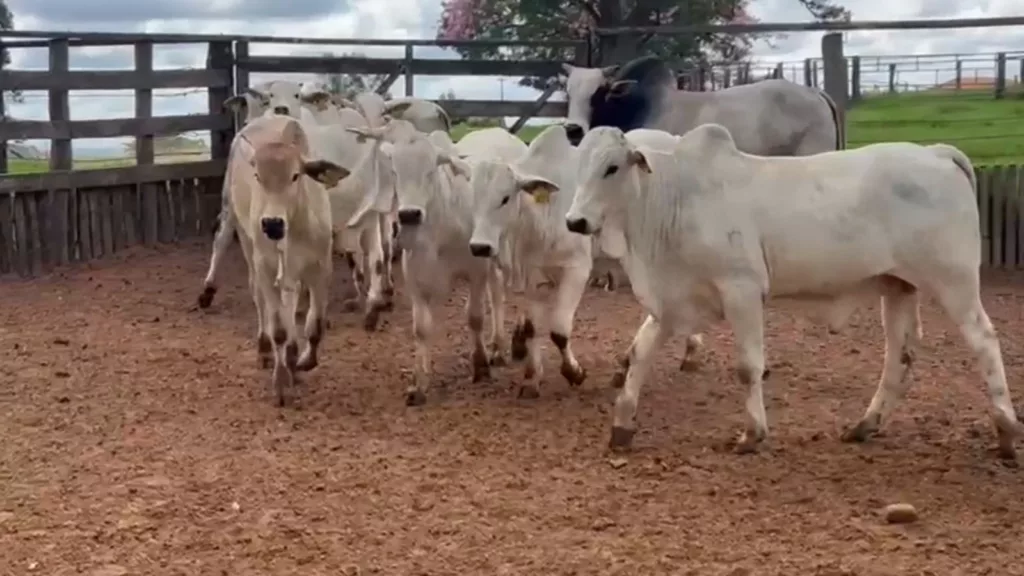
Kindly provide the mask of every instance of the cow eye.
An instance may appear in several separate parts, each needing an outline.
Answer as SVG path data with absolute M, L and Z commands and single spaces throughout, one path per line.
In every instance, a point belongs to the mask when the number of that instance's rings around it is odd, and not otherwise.
M 501 201 L 499 207 L 502 207 L 506 205 L 510 200 L 511 196 L 507 194 Z
M 300 176 L 299 172 L 292 175 L 292 182 L 294 182 L 298 180 Z
M 618 166 L 616 165 L 612 165 L 610 166 L 609 166 L 604 174 L 605 179 L 606 178 L 614 174 L 618 171 Z

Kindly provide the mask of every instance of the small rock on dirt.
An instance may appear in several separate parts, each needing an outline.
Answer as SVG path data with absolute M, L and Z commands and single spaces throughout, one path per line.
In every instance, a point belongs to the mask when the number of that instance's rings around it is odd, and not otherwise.
M 598 518 L 591 523 L 591 529 L 595 531 L 603 531 L 608 529 L 616 525 L 614 521 L 608 518 Z
M 898 503 L 887 506 L 884 510 L 884 516 L 886 521 L 891 524 L 902 524 L 916 522 L 919 516 L 914 506 L 906 503 Z
M 628 464 L 628 460 L 624 458 L 615 458 L 609 460 L 609 463 L 613 469 L 620 469 Z

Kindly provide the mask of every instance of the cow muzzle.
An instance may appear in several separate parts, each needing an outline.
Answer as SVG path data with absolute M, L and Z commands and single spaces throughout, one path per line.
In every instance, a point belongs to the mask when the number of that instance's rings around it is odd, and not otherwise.
M 591 228 L 587 219 L 582 217 L 580 218 L 566 218 L 566 223 L 567 229 L 571 232 L 583 235 L 587 235 L 591 233 Z
M 569 123 L 564 126 L 568 139 L 573 146 L 578 146 L 584 135 L 584 130 L 580 125 L 573 123 Z
M 265 217 L 261 219 L 261 228 L 265 236 L 272 241 L 279 241 L 284 238 L 286 230 L 286 225 L 284 219 L 276 217 Z
M 416 208 L 403 208 L 398 210 L 398 221 L 401 226 L 416 226 L 422 224 L 424 214 L 422 209 Z
M 279 105 L 273 108 L 273 112 L 278 115 L 286 115 L 284 116 L 290 115 L 290 110 L 288 106 Z
M 470 243 L 470 252 L 474 257 L 485 258 L 491 258 L 494 254 L 494 249 L 490 244 L 478 243 Z

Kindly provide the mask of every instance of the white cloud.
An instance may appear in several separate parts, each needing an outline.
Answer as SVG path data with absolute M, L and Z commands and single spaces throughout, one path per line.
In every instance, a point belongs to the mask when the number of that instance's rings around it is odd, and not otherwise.
M 131 31 L 334 38 L 432 38 L 440 10 L 440 0 L 304 0 L 291 3 L 293 13 L 282 14 L 276 2 L 231 0 L 190 0 L 171 4 L 141 3 L 136 0 L 93 0 L 74 22 L 48 16 L 69 13 L 56 5 L 70 5 L 73 0 L 7 0 L 20 29 Z M 1024 45 L 1024 34 L 1016 28 L 932 31 L 853 32 L 846 34 L 846 55 L 877 56 L 949 53 L 990 53 L 983 58 L 964 64 L 965 74 L 992 75 L 995 67 L 992 53 Z M 1018 0 L 857 0 L 847 0 L 856 20 L 1009 16 L 1020 10 Z M 534 100 L 538 92 L 517 85 L 518 78 L 472 77 L 416 77 L 414 92 L 429 99 L 451 89 L 462 99 Z M 792 33 L 755 49 L 756 69 L 767 70 L 784 61 L 788 78 L 801 79 L 803 58 L 820 56 L 821 33 Z M 128 118 L 134 114 L 134 98 L 131 92 L 72 94 L 72 119 Z M 324 52 L 361 52 L 372 57 L 401 57 L 402 47 L 253 44 L 252 54 L 318 55 Z M 72 48 L 72 68 L 129 68 L 132 64 L 131 47 Z M 208 104 L 205 91 L 157 90 L 154 99 L 154 115 L 204 113 Z M 203 67 L 206 57 L 203 45 L 157 46 L 154 57 L 156 68 Z M 796 0 L 753 0 L 752 13 L 763 21 L 807 21 L 809 16 Z M 925 70 L 911 73 L 907 64 L 900 64 L 900 82 L 929 84 L 952 76 L 952 57 L 924 59 L 914 65 Z M 28 93 L 24 103 L 9 105 L 10 114 L 25 119 L 47 119 L 46 93 Z M 46 68 L 45 49 L 12 50 L 13 68 Z M 886 84 L 887 65 L 878 66 L 879 72 L 871 72 L 865 64 L 862 79 L 865 84 Z M 455 52 L 434 48 L 416 48 L 416 56 L 456 58 Z M 76 141 L 76 154 L 115 145 L 108 142 Z M 229 15 L 238 11 L 268 15 L 234 19 Z M 271 78 L 267 75 L 252 74 L 253 83 Z M 393 93 L 402 94 L 401 80 L 392 89 Z M 289 75 L 295 80 L 307 80 L 309 76 Z M 1014 58 L 1020 58 L 1023 52 L 1012 52 Z M 120 18 L 108 15 L 121 10 Z M 88 4 L 74 0 L 76 7 Z M 1008 67 L 1016 72 L 1016 61 Z M 46 142 L 35 144 L 44 149 Z

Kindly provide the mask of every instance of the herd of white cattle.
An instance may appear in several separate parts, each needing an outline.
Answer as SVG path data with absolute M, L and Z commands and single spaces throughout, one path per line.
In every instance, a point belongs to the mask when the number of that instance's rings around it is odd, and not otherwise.
M 639 393 L 650 374 L 654 355 L 673 334 L 686 335 L 689 360 L 703 345 L 699 331 L 710 322 L 725 319 L 735 333 L 739 380 L 748 386 L 747 424 L 736 444 L 736 452 L 753 452 L 769 431 L 761 386 L 765 374 L 764 307 L 769 298 L 792 298 L 823 303 L 829 328 L 838 332 L 864 297 L 880 298 L 886 343 L 883 371 L 876 392 L 861 420 L 843 435 L 844 441 L 863 441 L 876 431 L 907 391 L 915 346 L 922 340 L 918 294 L 932 295 L 957 325 L 978 362 L 988 390 L 1001 456 L 1015 458 L 1014 440 L 1022 434 L 1008 390 L 999 341 L 980 299 L 980 235 L 971 160 L 953 146 L 886 142 L 857 149 L 788 156 L 754 155 L 738 147 L 731 130 L 716 121 L 671 131 L 584 126 L 577 146 L 563 125 L 550 125 L 528 144 L 501 128 L 483 129 L 452 142 L 448 115 L 435 103 L 414 98 L 384 99 L 373 92 L 342 100 L 314 84 L 274 81 L 227 100 L 226 106 L 247 118 L 231 145 L 220 220 L 199 306 L 210 307 L 223 254 L 237 235 L 248 266 L 250 288 L 257 312 L 257 354 L 262 367 L 273 367 L 272 383 L 281 406 L 294 395 L 296 372 L 314 369 L 326 324 L 334 252 L 346 254 L 370 331 L 393 298 L 392 255 L 400 252 L 404 291 L 411 302 L 416 355 L 413 382 L 404 393 L 408 406 L 426 403 L 431 380 L 431 345 L 437 303 L 446 302 L 456 278 L 468 280 L 473 381 L 489 377 L 491 367 L 504 365 L 507 342 L 503 332 L 506 290 L 513 286 L 526 293 L 529 310 L 516 321 L 509 346 L 512 360 L 526 360 L 519 397 L 537 398 L 544 372 L 537 327 L 545 323 L 561 357 L 561 374 L 573 387 L 587 377 L 570 346 L 574 317 L 597 258 L 618 260 L 647 316 L 620 362 L 610 446 L 624 450 L 632 444 Z M 304 347 L 300 354 L 296 316 L 305 306 Z M 491 312 L 489 343 L 483 337 L 485 300 Z M 570 91 L 570 124 L 579 111 Z M 550 300 L 538 289 L 546 283 L 555 287 Z

